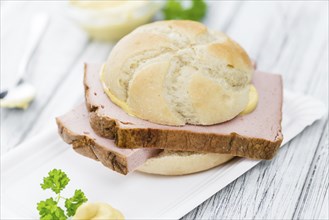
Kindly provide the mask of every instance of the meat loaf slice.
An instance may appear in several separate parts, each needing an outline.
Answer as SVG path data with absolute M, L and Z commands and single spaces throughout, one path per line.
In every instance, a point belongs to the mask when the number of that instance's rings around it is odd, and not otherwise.
M 237 117 L 227 122 L 210 126 L 198 126 L 188 125 L 180 127 L 175 127 L 156 124 L 130 116 L 112 102 L 104 92 L 100 80 L 101 64 L 85 64 L 85 74 L 84 79 L 86 104 L 89 112 L 91 126 L 97 134 L 110 139 L 114 138 L 117 146 L 121 148 L 153 148 L 173 150 L 203 152 L 210 152 L 228 154 L 236 156 L 258 159 L 270 159 L 274 156 L 282 141 L 281 127 L 282 109 L 282 77 L 278 75 L 256 72 L 253 77 L 253 82 L 259 94 L 259 100 L 257 108 L 251 113 L 247 115 Z
M 99 136 L 91 129 L 89 122 L 88 113 L 84 104 L 77 107 L 68 113 L 62 116 L 56 118 L 57 126 L 58 124 L 59 133 L 65 142 L 72 145 L 74 150 L 80 154 L 93 159 L 98 160 L 105 166 L 120 173 L 125 174 L 134 170 L 145 162 L 149 158 L 157 155 L 163 150 L 155 149 L 123 149 L 119 148 L 115 145 L 113 140 L 107 139 Z

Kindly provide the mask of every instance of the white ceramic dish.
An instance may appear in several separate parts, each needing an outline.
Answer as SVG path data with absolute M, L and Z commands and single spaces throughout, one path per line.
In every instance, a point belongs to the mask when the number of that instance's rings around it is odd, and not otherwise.
M 39 217 L 36 208 L 37 202 L 52 196 L 52 192 L 44 191 L 39 187 L 43 177 L 53 168 L 59 168 L 66 172 L 71 180 L 64 192 L 64 196 L 70 196 L 76 188 L 81 188 L 90 201 L 100 201 L 107 202 L 121 211 L 127 219 L 178 219 L 260 162 L 242 158 L 237 158 L 223 165 L 205 172 L 191 175 L 175 177 L 166 177 L 142 174 L 137 172 L 124 176 L 111 171 L 104 167 L 99 163 L 75 153 L 71 148 L 61 140 L 54 124 L 48 131 L 22 144 L 12 151 L 1 158 L 1 219 L 35 219 Z M 288 142 L 305 128 L 316 120 L 322 117 L 326 110 L 323 104 L 310 97 L 298 95 L 285 91 L 283 113 L 283 124 L 284 143 Z

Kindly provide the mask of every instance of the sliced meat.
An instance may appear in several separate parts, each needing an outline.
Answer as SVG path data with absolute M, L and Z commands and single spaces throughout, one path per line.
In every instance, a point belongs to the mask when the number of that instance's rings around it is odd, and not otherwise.
M 282 111 L 282 80 L 280 75 L 264 73 L 256 71 L 253 77 L 253 82 L 259 94 L 259 100 L 257 108 L 251 113 L 243 116 L 239 116 L 227 122 L 210 126 L 200 126 L 188 125 L 180 127 L 166 126 L 153 123 L 133 117 L 127 114 L 110 100 L 104 92 L 100 79 L 101 64 L 85 64 L 85 75 L 84 79 L 86 103 L 89 112 L 91 126 L 98 135 L 111 139 L 114 138 L 117 146 L 121 148 L 146 148 L 201 152 L 208 152 L 230 154 L 236 156 L 258 159 L 270 159 L 274 156 L 282 141 L 281 125 Z
M 98 160 L 104 165 L 109 168 L 123 174 L 126 174 L 134 170 L 145 162 L 149 158 L 157 155 L 163 150 L 155 149 L 122 149 L 116 146 L 113 140 L 101 137 L 96 134 L 90 126 L 89 121 L 88 112 L 84 104 L 77 107 L 68 113 L 62 116 L 56 118 L 57 126 L 58 124 L 59 133 L 65 142 L 72 145 L 74 150 L 80 154 L 93 159 Z

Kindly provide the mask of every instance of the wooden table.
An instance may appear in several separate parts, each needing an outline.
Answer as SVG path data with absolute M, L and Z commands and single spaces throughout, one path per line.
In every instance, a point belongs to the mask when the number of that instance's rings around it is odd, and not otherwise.
M 113 46 L 112 44 L 93 41 L 69 19 L 65 10 L 66 2 L 62 1 L 43 2 L 39 1 L 7 1 L 1 0 L 1 84 L 5 85 L 13 81 L 26 39 L 29 21 L 34 14 L 40 11 L 47 11 L 51 16 L 51 22 L 29 67 L 28 80 L 35 85 L 38 91 L 35 101 L 26 111 L 1 109 L 1 153 L 4 154 L 14 148 L 20 143 L 54 123 L 54 117 L 67 111 L 83 100 L 82 74 L 84 62 L 101 62 L 105 60 Z M 223 31 L 239 42 L 258 63 L 258 69 L 282 74 L 284 79 L 284 87 L 293 91 L 311 95 L 323 101 L 328 108 L 328 1 L 310 2 L 290 2 L 280 1 L 268 2 L 212 1 L 205 23 L 212 28 Z M 264 161 L 186 215 L 183 219 L 324 219 L 329 219 L 328 188 L 329 181 L 328 162 L 328 117 L 326 117 L 306 129 L 297 137 L 280 150 L 277 156 L 272 161 Z

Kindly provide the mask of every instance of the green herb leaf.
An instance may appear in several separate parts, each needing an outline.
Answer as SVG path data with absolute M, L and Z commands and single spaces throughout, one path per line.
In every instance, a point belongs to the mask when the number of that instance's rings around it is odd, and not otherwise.
M 61 190 L 63 190 L 69 182 L 70 180 L 64 172 L 59 169 L 52 169 L 48 174 L 48 176 L 43 178 L 43 182 L 41 185 L 42 189 L 50 189 L 56 193 L 57 194 L 59 194 Z
M 88 201 L 88 200 L 85 196 L 83 192 L 79 189 L 80 190 L 75 190 L 74 196 L 70 198 L 66 199 L 65 203 L 66 211 L 67 209 L 67 214 L 70 218 L 70 216 L 74 216 L 78 207 L 83 204 L 83 203 Z
M 206 15 L 207 9 L 207 5 L 204 0 L 192 0 L 191 5 L 192 6 L 188 8 L 184 8 L 182 4 L 182 1 L 178 0 L 167 0 L 167 2 L 163 10 L 165 17 L 166 20 L 177 19 L 182 19 L 199 21 Z
M 40 201 L 37 205 L 37 210 L 39 211 L 40 219 L 43 220 L 54 220 L 52 219 L 61 220 L 66 220 L 67 218 L 67 217 L 64 212 L 61 208 L 57 206 L 57 202 L 52 199 L 54 198 L 50 198 L 44 201 Z
M 66 173 L 59 169 L 52 169 L 48 174 L 48 176 L 43 178 L 43 183 L 39 185 L 41 185 L 42 189 L 50 189 L 57 194 L 56 199 L 50 198 L 44 201 L 40 201 L 37 205 L 37 209 L 39 212 L 41 220 L 65 220 L 69 217 L 74 216 L 77 209 L 80 205 L 87 201 L 87 199 L 84 194 L 80 189 L 75 191 L 73 197 L 67 199 L 61 196 L 61 192 L 66 186 L 70 180 L 66 174 Z M 63 209 L 59 207 L 58 202 L 65 199 L 66 215 Z
M 167 2 L 163 10 L 165 17 L 166 20 L 177 19 L 181 18 L 182 15 L 180 15 L 182 11 L 184 11 L 183 7 L 182 7 L 181 3 L 176 0 L 167 0 Z

